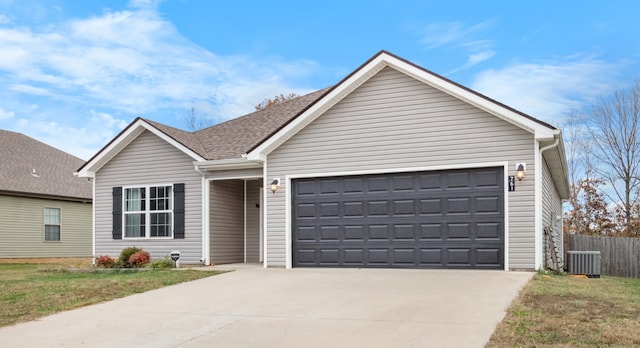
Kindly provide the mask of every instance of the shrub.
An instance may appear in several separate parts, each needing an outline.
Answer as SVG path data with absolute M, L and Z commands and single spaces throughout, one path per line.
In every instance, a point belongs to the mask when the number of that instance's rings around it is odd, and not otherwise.
M 128 261 L 131 267 L 136 268 L 141 267 L 150 262 L 150 255 L 147 251 L 141 250 L 131 255 Z
M 97 257 L 95 261 L 96 266 L 106 268 L 114 268 L 116 262 L 114 259 L 107 255 L 102 255 L 98 257 Z
M 132 247 L 128 247 L 122 250 L 120 255 L 117 261 L 117 266 L 120 268 L 131 268 L 132 266 L 129 261 L 132 255 L 138 252 L 143 251 L 143 250 L 144 249 L 133 246 Z
M 174 262 L 172 261 L 168 255 L 161 260 L 155 260 L 150 262 L 147 266 L 148 267 L 154 269 L 167 269 L 174 268 L 175 266 Z

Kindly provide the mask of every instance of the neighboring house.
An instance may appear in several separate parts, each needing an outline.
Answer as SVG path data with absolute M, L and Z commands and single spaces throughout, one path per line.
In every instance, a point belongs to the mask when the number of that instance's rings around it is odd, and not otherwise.
M 551 217 L 561 215 L 561 202 L 568 197 L 566 161 L 560 130 L 382 50 L 336 85 L 196 132 L 186 132 L 139 117 L 78 170 L 80 176 L 93 178 L 95 199 L 95 253 L 116 256 L 123 247 L 134 245 L 147 249 L 156 258 L 178 249 L 183 263 L 217 264 L 243 262 L 261 262 L 266 267 L 390 267 L 413 268 L 540 269 L 545 259 L 543 227 L 553 227 L 559 242 L 561 225 Z M 520 163 L 526 171 L 524 179 L 510 181 Z
M 74 176 L 74 171 L 85 161 L 19 133 L 0 130 L 0 258 L 37 258 L 92 257 L 92 185 L 87 179 Z

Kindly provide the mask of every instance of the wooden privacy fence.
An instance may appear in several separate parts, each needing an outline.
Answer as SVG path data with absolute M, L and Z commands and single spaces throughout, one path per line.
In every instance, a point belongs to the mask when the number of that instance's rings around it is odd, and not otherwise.
M 605 275 L 632 278 L 640 278 L 640 238 L 617 237 L 597 236 L 570 234 L 565 234 L 565 251 L 600 251 L 601 255 L 601 273 Z

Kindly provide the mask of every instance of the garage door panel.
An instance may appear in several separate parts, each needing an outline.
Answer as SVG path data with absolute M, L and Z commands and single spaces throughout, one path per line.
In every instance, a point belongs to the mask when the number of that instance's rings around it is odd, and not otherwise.
M 368 235 L 368 239 L 371 240 L 388 240 L 390 233 L 389 225 L 387 224 L 382 224 L 380 225 L 369 225 L 368 231 L 369 231 Z
M 502 225 L 498 222 L 483 222 L 477 223 L 476 232 L 476 239 L 500 239 L 503 233 L 502 229 Z
M 440 223 L 429 223 L 427 224 L 420 224 L 420 232 L 419 239 L 420 241 L 427 240 L 432 240 L 437 239 L 441 240 L 443 235 L 443 231 L 444 225 Z
M 471 214 L 470 197 L 465 197 L 463 198 L 451 198 L 447 199 L 445 207 L 445 213 L 448 215 L 454 214 L 459 215 L 467 215 Z
M 502 177 L 499 171 L 493 170 L 488 171 L 477 171 L 475 177 L 475 188 L 500 188 L 501 186 Z
M 391 177 L 392 179 L 392 192 L 411 192 L 415 190 L 415 175 L 395 175 Z
M 343 193 L 352 195 L 357 194 L 361 194 L 365 192 L 364 189 L 364 178 L 360 177 L 356 178 L 348 178 L 343 180 L 344 189 Z
M 471 266 L 471 254 L 472 248 L 448 248 L 446 252 L 447 255 L 446 260 L 447 265 L 453 265 L 469 267 Z
M 310 182 L 306 181 L 308 182 L 298 182 L 296 186 L 297 193 L 296 193 L 299 197 L 308 196 L 314 196 L 316 195 L 315 182 Z
M 348 226 L 344 226 L 344 240 L 359 241 L 364 241 L 365 239 L 365 229 L 364 225 L 346 225 Z
M 500 207 L 501 199 L 497 196 L 493 196 L 489 197 L 485 196 L 486 197 L 478 197 L 475 199 L 476 209 L 476 213 L 493 213 L 500 214 Z
M 446 173 L 446 183 L 445 189 L 460 189 L 469 188 L 471 183 L 470 176 L 469 172 L 456 172 L 452 173 Z
M 337 241 L 341 239 L 340 233 L 339 226 L 320 226 L 320 241 Z
M 416 262 L 416 248 L 393 248 L 393 263 L 400 265 L 414 265 Z
M 367 251 L 368 260 L 367 264 L 376 265 L 387 265 L 390 258 L 390 252 L 389 248 L 375 248 L 369 249 Z
M 384 176 L 386 177 L 367 177 L 366 181 L 367 187 L 367 193 L 380 193 L 380 192 L 384 193 L 389 191 L 388 177 Z
M 344 217 L 364 217 L 365 215 L 364 202 L 360 201 L 358 202 L 344 202 L 343 206 L 344 212 Z
M 317 179 L 293 179 L 293 207 L 292 236 L 293 262 L 295 266 L 399 267 L 440 268 L 473 268 L 502 269 L 504 264 L 504 195 L 502 168 L 486 168 L 480 169 L 340 177 Z
M 476 253 L 477 255 L 477 264 L 490 265 L 497 265 L 501 264 L 501 250 L 497 248 L 478 248 Z
M 416 216 L 416 204 L 415 200 L 411 199 L 404 199 L 402 200 L 394 200 L 392 207 L 393 207 L 392 216 L 396 217 L 407 216 Z
M 359 265 L 357 266 L 365 265 L 365 249 L 361 248 L 345 248 L 343 254 L 343 260 L 344 264 L 349 265 Z
M 339 211 L 340 205 L 337 203 L 334 202 L 330 203 L 323 203 L 319 205 L 320 209 L 319 208 L 320 216 L 321 217 L 323 218 L 328 217 L 338 217 L 340 216 Z
M 473 237 L 471 227 L 469 223 L 452 223 L 447 225 L 446 234 L 446 239 L 458 239 L 471 240 Z
M 420 215 L 425 216 L 439 216 L 443 215 L 442 211 L 443 203 L 443 198 L 431 198 L 429 199 L 419 199 L 419 209 L 418 211 Z
M 415 240 L 416 236 L 416 224 L 393 224 L 393 231 L 392 235 L 394 241 L 407 240 L 411 240 L 411 241 Z
M 420 265 L 434 268 L 438 268 L 442 267 L 442 259 L 443 249 L 439 248 L 420 248 Z
M 418 192 L 427 192 L 442 191 L 442 174 L 435 174 L 418 174 Z

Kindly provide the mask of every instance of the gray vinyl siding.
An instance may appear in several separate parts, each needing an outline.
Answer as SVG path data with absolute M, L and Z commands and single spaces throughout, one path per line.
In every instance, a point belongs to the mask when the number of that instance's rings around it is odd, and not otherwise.
M 211 199 L 210 208 L 210 238 L 211 264 L 223 264 L 244 262 L 244 214 L 243 210 L 244 180 L 222 180 L 220 181 L 211 181 L 210 188 L 210 195 Z
M 249 180 L 246 185 L 247 189 L 246 196 L 246 246 L 247 262 L 259 262 L 260 252 L 260 213 L 262 205 L 260 201 L 260 192 L 262 185 L 262 180 Z
M 508 192 L 509 230 L 509 267 L 513 269 L 534 269 L 534 183 L 535 179 L 534 138 L 532 134 L 391 68 L 385 68 L 268 155 L 267 162 L 267 178 L 281 177 L 282 188 L 274 195 L 267 195 L 267 266 L 286 266 L 285 223 L 285 176 L 289 176 L 370 170 L 385 171 L 402 171 L 407 168 L 423 167 L 428 168 L 453 165 L 466 166 L 472 163 L 492 163 L 509 161 L 507 175 L 513 175 L 515 163 L 527 162 L 527 176 L 522 182 L 518 182 L 516 192 Z
M 563 248 L 562 213 L 562 201 L 558 192 L 553 182 L 551 174 L 545 160 L 542 160 L 543 167 L 542 168 L 542 213 L 543 227 L 549 227 L 553 229 L 554 242 L 559 251 L 559 257 L 560 265 L 563 266 Z M 546 235 L 544 241 L 544 255 L 543 260 L 546 260 L 551 254 L 547 251 L 548 245 Z M 555 223 L 551 220 L 554 212 L 560 219 L 557 219 Z
M 84 203 L 46 199 L 0 195 L 0 258 L 33 258 L 64 257 L 92 257 L 92 204 Z M 44 241 L 44 212 L 44 208 L 60 208 L 60 241 Z
M 181 251 L 181 263 L 186 264 L 200 263 L 202 257 L 202 204 L 201 175 L 196 172 L 192 163 L 193 159 L 152 133 L 146 131 L 141 134 L 96 173 L 95 184 L 95 193 L 96 255 L 118 256 L 123 248 L 131 246 L 141 247 L 149 252 L 154 259 L 161 258 L 167 255 L 173 250 Z M 125 186 L 185 183 L 185 239 L 131 239 L 113 240 L 112 235 L 112 187 L 119 186 Z

